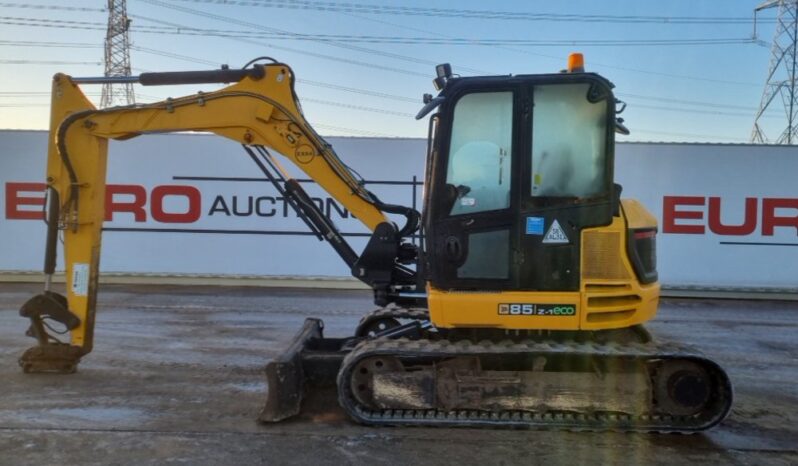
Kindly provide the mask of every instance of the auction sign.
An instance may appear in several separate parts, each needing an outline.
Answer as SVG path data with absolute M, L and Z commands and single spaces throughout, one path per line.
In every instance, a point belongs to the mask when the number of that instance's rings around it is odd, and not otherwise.
M 132 274 L 196 274 L 225 276 L 348 277 L 349 270 L 329 246 L 316 238 L 238 144 L 211 135 L 176 134 L 146 136 L 110 144 L 101 270 L 108 272 Z M 658 261 L 661 282 L 667 287 L 798 290 L 798 190 L 793 179 L 798 173 L 798 148 L 779 146 L 655 143 L 621 143 L 617 146 L 615 179 L 623 186 L 623 196 L 639 199 L 659 220 Z M 0 220 L 0 272 L 38 271 L 43 261 L 45 226 L 42 219 L 47 132 L 38 131 L 0 131 L 0 206 L 5 207 Z M 385 202 L 421 208 L 426 143 L 419 139 L 333 138 L 328 141 L 368 188 Z M 332 219 L 357 252 L 363 249 L 370 234 L 357 219 L 298 170 L 291 170 L 320 208 Z

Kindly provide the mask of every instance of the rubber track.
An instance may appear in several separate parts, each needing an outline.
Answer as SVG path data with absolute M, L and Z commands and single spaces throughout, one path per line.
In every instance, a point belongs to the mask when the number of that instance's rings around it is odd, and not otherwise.
M 509 341 L 496 342 L 486 341 L 475 343 L 465 340 L 454 343 L 446 340 L 439 341 L 398 339 L 377 339 L 362 341 L 344 360 L 337 379 L 339 403 L 354 420 L 363 424 L 374 425 L 535 428 L 556 429 L 575 431 L 598 431 L 682 433 L 693 433 L 707 429 L 722 421 L 730 411 L 733 394 L 731 382 L 722 368 L 693 349 L 677 345 L 660 343 L 608 344 L 565 342 Z M 392 356 L 404 360 L 416 358 L 427 359 L 442 359 L 461 356 L 516 355 L 530 355 L 573 355 L 628 358 L 651 360 L 672 359 L 689 359 L 699 363 L 706 368 L 714 382 L 714 395 L 707 406 L 714 410 L 690 416 L 676 416 L 655 414 L 635 415 L 599 412 L 584 413 L 555 411 L 549 412 L 456 410 L 418 409 L 372 410 L 359 404 L 353 396 L 350 384 L 352 370 L 361 359 L 377 356 Z

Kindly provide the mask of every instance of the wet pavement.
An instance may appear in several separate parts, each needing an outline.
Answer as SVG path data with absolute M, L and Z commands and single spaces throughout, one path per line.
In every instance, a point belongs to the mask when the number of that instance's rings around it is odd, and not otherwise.
M 262 366 L 281 351 L 308 315 L 324 319 L 326 336 L 348 336 L 362 314 L 374 308 L 368 292 L 350 291 L 170 286 L 103 286 L 99 300 L 94 352 L 84 358 L 76 375 L 22 375 L 16 358 L 35 341 L 24 336 L 27 322 L 16 314 L 21 303 L 41 288 L 37 285 L 0 283 L 0 465 L 47 464 L 449 464 L 751 464 L 798 464 L 798 302 L 665 299 L 657 319 L 647 327 L 657 337 L 693 344 L 727 369 L 735 386 L 735 405 L 729 418 L 709 432 L 692 435 L 577 433 L 552 431 L 407 428 L 371 428 L 355 425 L 338 413 L 265 426 L 255 421 L 267 393 Z

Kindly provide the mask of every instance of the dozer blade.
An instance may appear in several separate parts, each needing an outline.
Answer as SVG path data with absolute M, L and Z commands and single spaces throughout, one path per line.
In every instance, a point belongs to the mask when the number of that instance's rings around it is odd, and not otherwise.
M 278 422 L 297 415 L 303 410 L 303 403 L 309 396 L 311 391 L 330 389 L 335 390 L 336 378 L 342 362 L 354 342 L 358 340 L 354 338 L 339 339 L 323 337 L 323 322 L 319 319 L 307 318 L 299 332 L 295 336 L 286 350 L 266 366 L 268 389 L 266 404 L 259 417 L 259 421 L 266 423 Z

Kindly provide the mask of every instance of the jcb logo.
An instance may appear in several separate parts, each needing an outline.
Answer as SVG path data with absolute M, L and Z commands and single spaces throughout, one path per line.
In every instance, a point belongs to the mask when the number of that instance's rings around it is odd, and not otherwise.
M 296 149 L 294 154 L 296 161 L 303 164 L 310 163 L 315 157 L 316 153 L 314 149 L 309 145 L 303 144 Z

